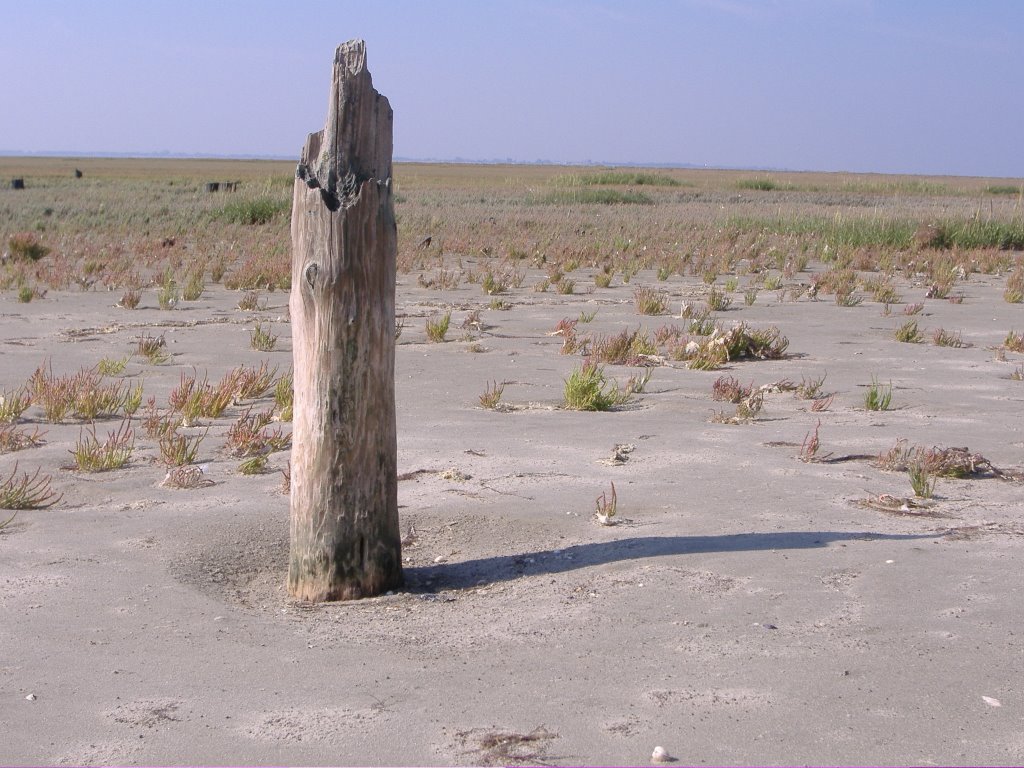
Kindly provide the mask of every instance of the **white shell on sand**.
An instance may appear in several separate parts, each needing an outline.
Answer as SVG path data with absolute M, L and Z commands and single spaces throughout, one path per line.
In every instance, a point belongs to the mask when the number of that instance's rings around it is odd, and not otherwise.
M 657 764 L 670 762 L 672 759 L 667 750 L 661 746 L 656 746 L 653 751 L 651 757 L 651 762 Z

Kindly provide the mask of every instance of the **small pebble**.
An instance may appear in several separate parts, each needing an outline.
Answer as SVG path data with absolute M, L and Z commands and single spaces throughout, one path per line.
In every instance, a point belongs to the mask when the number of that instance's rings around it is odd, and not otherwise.
M 38 697 L 33 693 L 29 693 L 25 698 L 26 700 L 31 701 L 35 701 Z
M 433 561 L 435 564 L 444 562 L 445 559 L 444 556 L 436 556 Z

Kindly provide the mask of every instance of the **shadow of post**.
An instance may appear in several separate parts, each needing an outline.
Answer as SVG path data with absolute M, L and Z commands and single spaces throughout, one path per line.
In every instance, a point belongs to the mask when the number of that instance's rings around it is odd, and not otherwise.
M 488 557 L 452 563 L 404 568 L 407 590 L 417 592 L 432 592 L 441 589 L 460 589 L 497 583 L 525 576 L 561 573 L 596 565 L 629 560 L 701 553 L 807 549 L 826 547 L 835 542 L 859 540 L 879 540 L 892 541 L 940 538 L 943 534 L 888 534 L 866 531 L 830 532 L 788 532 L 750 533 L 702 536 L 634 537 L 614 541 L 580 544 L 558 549 Z

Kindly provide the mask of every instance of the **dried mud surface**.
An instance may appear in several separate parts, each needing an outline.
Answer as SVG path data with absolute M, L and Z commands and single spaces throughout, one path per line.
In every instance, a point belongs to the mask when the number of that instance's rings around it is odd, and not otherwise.
M 525 288 L 505 297 L 512 308 L 492 311 L 478 284 L 434 292 L 401 275 L 398 312 L 407 318 L 397 351 L 399 470 L 406 587 L 392 594 L 347 604 L 313 605 L 291 602 L 285 592 L 289 500 L 279 487 L 287 453 L 273 453 L 270 473 L 246 478 L 220 448 L 238 408 L 213 423 L 200 458 L 213 485 L 191 490 L 164 489 L 153 442 L 141 439 L 129 468 L 89 476 L 65 468 L 80 425 L 48 425 L 44 446 L 0 457 L 0 472 L 42 466 L 65 497 L 57 507 L 20 513 L 0 537 L 0 764 L 646 764 L 658 744 L 684 764 L 1021 764 L 1024 760 L 1024 648 L 1018 613 L 1024 589 L 1022 485 L 992 478 L 939 481 L 934 509 L 922 514 L 890 514 L 858 502 L 885 494 L 911 496 L 906 474 L 879 470 L 866 461 L 803 463 L 795 454 L 820 417 L 822 452 L 877 455 L 902 438 L 916 445 L 968 446 L 1001 468 L 1024 465 L 1023 384 L 1008 377 L 1021 356 L 999 361 L 992 348 L 1021 323 L 1020 307 L 1002 303 L 996 279 L 972 275 L 962 305 L 928 299 L 921 327 L 958 329 L 970 348 L 897 343 L 892 330 L 906 319 L 871 302 L 845 309 L 827 301 L 781 302 L 772 292 L 718 315 L 724 321 L 777 326 L 790 340 L 788 360 L 733 363 L 719 372 L 657 366 L 644 394 L 612 413 L 581 413 L 560 409 L 563 381 L 580 358 L 560 355 L 561 338 L 548 335 L 560 319 L 597 311 L 584 330 L 603 334 L 673 322 L 634 314 L 631 285 L 566 296 L 528 290 L 543 274 L 528 271 Z M 0 387 L 19 386 L 44 359 L 61 373 L 129 352 L 141 333 L 165 333 L 173 359 L 157 367 L 132 359 L 125 374 L 163 402 L 183 371 L 208 372 L 211 380 L 239 364 L 291 365 L 285 295 L 276 293 L 256 316 L 233 309 L 238 296 L 213 285 L 201 299 L 161 313 L 150 296 L 134 313 L 114 308 L 110 293 L 55 293 L 26 305 L 0 296 Z M 723 373 L 760 384 L 825 375 L 835 402 L 821 414 L 789 393 L 769 393 L 759 417 L 749 424 L 712 424 L 711 384 Z M 862 396 L 873 375 L 894 383 L 893 410 L 868 413 Z M 613 481 L 618 492 L 618 525 L 601 527 L 593 519 L 595 500 Z M 281 336 L 277 350 L 262 354 L 248 348 L 248 332 L 259 317 Z M 424 318 L 451 308 L 449 342 L 426 343 Z M 503 382 L 507 411 L 482 410 L 477 399 L 489 381 Z M 702 285 L 633 277 L 671 291 L 673 312 Z M 458 326 L 473 309 L 482 309 L 484 329 L 463 342 Z M 905 301 L 923 301 L 925 286 L 902 285 Z M 609 461 L 617 444 L 633 446 L 621 461 Z M 609 366 L 620 382 L 636 371 Z

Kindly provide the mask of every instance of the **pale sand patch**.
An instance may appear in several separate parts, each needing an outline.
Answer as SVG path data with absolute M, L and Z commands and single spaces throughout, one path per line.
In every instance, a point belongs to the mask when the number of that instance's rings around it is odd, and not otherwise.
M 972 275 L 964 305 L 929 300 L 925 325 L 962 329 L 976 344 L 966 350 L 899 344 L 874 304 L 845 309 L 824 301 L 736 303 L 721 319 L 777 326 L 791 339 L 789 360 L 736 363 L 721 372 L 658 367 L 636 407 L 598 415 L 559 409 L 564 378 L 580 359 L 559 355 L 560 340 L 546 335 L 561 318 L 597 307 L 594 333 L 670 323 L 634 314 L 630 286 L 616 286 L 592 297 L 515 293 L 510 312 L 491 311 L 476 285 L 444 293 L 418 288 L 414 275 L 399 278 L 400 314 L 438 303 L 454 307 L 453 325 L 475 308 L 484 310 L 486 354 L 465 354 L 467 343 L 425 344 L 421 323 L 409 322 L 397 349 L 400 507 L 406 586 L 393 594 L 344 605 L 312 606 L 289 601 L 284 588 L 288 546 L 288 498 L 280 490 L 287 452 L 270 455 L 270 474 L 244 477 L 223 450 L 226 431 L 242 407 L 211 423 L 199 456 L 213 485 L 184 491 L 165 487 L 154 441 L 141 437 L 129 468 L 90 476 L 62 470 L 82 425 L 49 425 L 43 446 L 0 457 L 0 469 L 42 467 L 66 501 L 50 510 L 22 512 L 0 535 L 1 764 L 478 764 L 482 762 L 647 763 L 656 744 L 688 763 L 1020 763 L 1022 756 L 1015 680 L 1024 677 L 1015 605 L 1024 588 L 1020 485 L 998 479 L 939 480 L 936 505 L 945 517 L 894 516 L 856 503 L 869 496 L 910 494 L 906 473 L 882 472 L 865 461 L 807 465 L 796 458 L 802 438 L 821 419 L 822 452 L 877 455 L 903 437 L 914 444 L 968 446 L 1001 467 L 1024 465 L 1021 386 L 990 350 L 1019 319 L 1019 308 L 1001 302 L 996 279 Z M 19 306 L 0 293 L 1 388 L 19 385 L 48 357 L 61 374 L 131 350 L 141 332 L 166 333 L 173 361 L 156 367 L 133 357 L 124 375 L 163 404 L 184 371 L 218 377 L 237 364 L 290 366 L 288 324 L 272 316 L 280 350 L 264 354 L 249 350 L 246 323 L 213 321 L 235 315 L 236 294 L 212 286 L 200 302 L 174 310 L 115 311 L 107 294 L 71 291 Z M 746 425 L 710 424 L 712 384 L 720 374 L 763 383 L 825 373 L 836 401 L 820 415 L 789 393 L 768 393 L 761 417 Z M 873 375 L 895 380 L 895 411 L 864 411 L 863 388 Z M 613 482 L 621 524 L 604 528 L 593 521 L 595 498 Z M 488 381 L 506 381 L 507 413 L 480 409 L 478 397 Z M 616 445 L 634 445 L 624 462 L 602 465 Z M 695 287 L 673 277 L 674 300 Z M 622 382 L 636 371 L 612 366 L 608 372 Z M 76 336 L 76 326 L 110 331 Z M 904 286 L 908 302 L 924 289 Z

